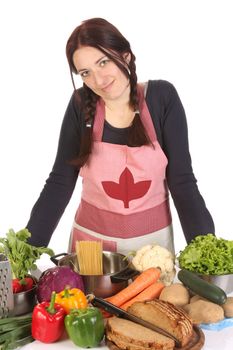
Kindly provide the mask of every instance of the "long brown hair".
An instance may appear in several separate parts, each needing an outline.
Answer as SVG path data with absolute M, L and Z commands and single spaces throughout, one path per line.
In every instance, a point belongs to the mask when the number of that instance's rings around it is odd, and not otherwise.
M 112 60 L 129 80 L 130 84 L 130 105 L 133 109 L 135 111 L 139 111 L 139 104 L 137 89 L 137 79 L 135 61 L 135 57 L 127 40 L 119 31 L 116 27 L 104 19 L 100 18 L 94 18 L 84 21 L 73 31 L 67 42 L 66 49 L 66 53 L 70 69 L 72 80 L 76 94 L 78 94 L 74 84 L 73 75 L 78 73 L 73 61 L 73 55 L 76 50 L 82 46 L 90 46 L 96 48 L 105 54 L 108 58 Z M 83 83 L 84 95 L 84 104 L 83 108 L 86 126 L 81 141 L 80 150 L 76 159 L 71 162 L 79 167 L 85 164 L 91 152 L 92 146 L 92 131 L 97 102 L 100 97 L 84 84 Z M 129 132 L 127 145 L 132 147 L 150 144 L 152 144 L 141 121 L 139 112 L 136 112 L 132 125 Z M 130 61 L 126 67 L 124 56 L 128 52 L 131 56 Z

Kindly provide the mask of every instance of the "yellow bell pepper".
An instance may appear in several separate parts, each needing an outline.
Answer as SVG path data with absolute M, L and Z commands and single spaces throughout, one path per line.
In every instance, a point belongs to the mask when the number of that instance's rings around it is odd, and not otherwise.
M 65 289 L 56 295 L 55 303 L 56 303 L 62 306 L 65 310 L 67 314 L 73 309 L 84 309 L 86 308 L 88 304 L 87 299 L 85 295 L 81 290 L 77 288 L 73 288 L 71 289 L 65 288 Z

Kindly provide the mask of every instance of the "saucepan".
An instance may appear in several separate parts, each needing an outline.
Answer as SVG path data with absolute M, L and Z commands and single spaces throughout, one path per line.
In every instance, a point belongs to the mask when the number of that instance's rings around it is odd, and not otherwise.
M 93 293 L 95 296 L 105 298 L 115 294 L 127 286 L 130 279 L 131 279 L 140 273 L 138 271 L 130 267 L 130 262 L 128 258 L 124 255 L 116 252 L 103 251 L 103 275 L 81 275 L 79 272 L 79 265 L 76 253 L 71 254 L 63 253 L 53 256 L 50 258 L 52 262 L 59 266 L 67 266 L 71 267 L 74 271 L 78 273 L 82 276 L 84 284 L 85 292 L 87 294 Z M 62 256 L 62 258 L 57 259 Z

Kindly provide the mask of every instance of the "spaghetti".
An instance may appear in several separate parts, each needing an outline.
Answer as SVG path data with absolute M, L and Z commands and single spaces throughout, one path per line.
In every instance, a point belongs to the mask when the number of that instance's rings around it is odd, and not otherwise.
M 79 267 L 79 273 L 83 275 L 103 275 L 103 246 L 102 241 L 77 241 L 76 244 L 76 251 Z

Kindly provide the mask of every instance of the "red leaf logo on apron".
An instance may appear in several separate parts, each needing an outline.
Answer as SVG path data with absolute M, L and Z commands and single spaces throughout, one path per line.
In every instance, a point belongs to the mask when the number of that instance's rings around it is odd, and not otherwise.
M 102 185 L 104 190 L 108 196 L 115 199 L 122 200 L 125 208 L 129 208 L 129 202 L 134 199 L 137 199 L 142 197 L 146 194 L 149 189 L 151 184 L 151 180 L 140 181 L 135 183 L 134 180 L 133 176 L 129 169 L 128 170 L 127 166 L 121 174 L 119 179 L 119 183 L 118 183 L 111 181 L 102 181 Z

